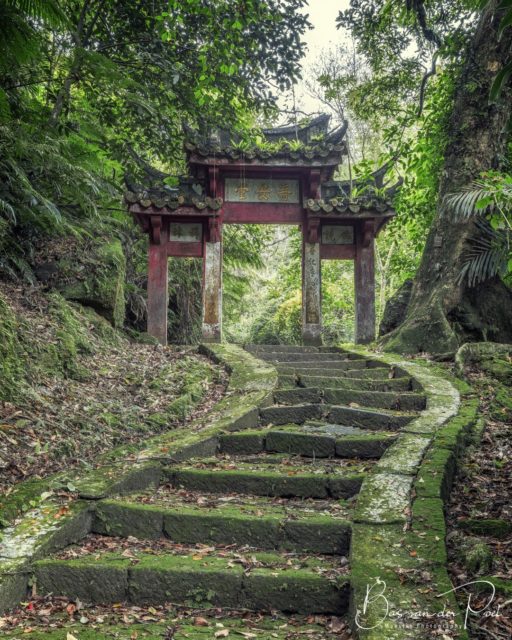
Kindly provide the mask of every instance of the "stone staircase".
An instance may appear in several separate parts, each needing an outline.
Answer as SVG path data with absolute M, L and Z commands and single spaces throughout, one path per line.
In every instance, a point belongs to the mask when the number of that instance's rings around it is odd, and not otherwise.
M 38 594 L 50 593 L 92 603 L 128 602 L 140 606 L 169 602 L 193 608 L 239 609 L 300 615 L 323 614 L 342 616 L 349 610 L 351 517 L 362 481 L 404 427 L 425 408 L 426 398 L 418 384 L 405 372 L 356 355 L 324 348 L 250 345 L 245 348 L 258 358 L 274 364 L 280 375 L 272 404 L 260 410 L 260 427 L 220 435 L 218 454 L 167 465 L 158 490 L 96 501 L 91 534 L 77 544 L 33 564 Z

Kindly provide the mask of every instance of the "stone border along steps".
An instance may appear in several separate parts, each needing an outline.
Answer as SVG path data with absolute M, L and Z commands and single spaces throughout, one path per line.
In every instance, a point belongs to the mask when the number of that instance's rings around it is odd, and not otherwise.
M 210 345 L 201 349 L 231 373 L 227 393 L 204 420 L 148 440 L 142 448 L 121 447 L 104 458 L 102 467 L 87 474 L 53 478 L 40 505 L 7 530 L 0 545 L 0 611 L 12 607 L 25 598 L 29 581 L 35 577 L 39 593 L 51 592 L 85 601 L 146 603 L 170 602 L 305 614 L 322 613 L 341 615 L 349 611 L 360 638 L 389 639 L 423 638 L 433 634 L 414 619 L 421 612 L 453 611 L 450 630 L 461 621 L 453 593 L 438 597 L 451 589 L 445 565 L 443 502 L 448 494 L 457 459 L 474 426 L 478 402 L 470 397 L 470 389 L 435 368 L 364 352 L 310 347 L 256 346 Z M 103 535 L 154 541 L 151 554 L 135 548 L 128 555 L 102 550 Z M 90 535 L 99 543 L 95 555 L 77 546 L 77 558 L 69 560 L 64 549 Z M 78 497 L 69 504 L 51 493 L 65 482 L 73 485 Z M 198 555 L 197 542 L 214 546 L 216 551 Z M 368 587 L 373 590 L 372 606 L 364 607 Z M 350 570 L 336 558 L 350 553 Z

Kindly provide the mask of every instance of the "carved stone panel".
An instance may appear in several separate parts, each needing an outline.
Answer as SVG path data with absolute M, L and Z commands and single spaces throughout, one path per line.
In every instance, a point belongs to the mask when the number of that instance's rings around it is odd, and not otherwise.
M 322 244 L 329 245 L 350 245 L 354 244 L 354 227 L 349 225 L 322 225 Z
M 203 234 L 203 225 L 200 223 L 170 223 L 170 241 L 188 243 L 195 242 L 199 243 L 202 242 Z

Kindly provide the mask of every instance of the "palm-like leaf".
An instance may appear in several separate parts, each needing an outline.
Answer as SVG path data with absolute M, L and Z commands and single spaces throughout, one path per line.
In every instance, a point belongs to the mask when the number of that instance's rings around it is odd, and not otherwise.
M 471 243 L 471 247 L 467 250 L 464 263 L 458 278 L 459 283 L 466 279 L 470 288 L 497 275 L 503 276 L 507 273 L 510 251 L 511 233 L 507 230 L 494 230 L 484 218 L 476 218 L 476 225 L 479 235 L 475 237 Z

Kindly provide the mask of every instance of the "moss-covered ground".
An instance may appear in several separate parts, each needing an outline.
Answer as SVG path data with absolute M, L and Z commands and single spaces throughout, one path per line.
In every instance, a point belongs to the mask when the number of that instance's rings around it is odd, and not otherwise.
M 298 616 L 283 616 L 276 613 L 271 617 L 266 617 L 243 610 L 216 612 L 190 608 L 179 609 L 168 605 L 159 605 L 142 607 L 117 604 L 113 606 L 78 606 L 66 599 L 36 598 L 26 604 L 22 618 L 14 613 L 6 619 L 1 631 L 2 637 L 12 640 L 71 640 L 68 633 L 78 640 L 202 640 L 225 638 L 255 640 L 328 640 L 351 640 L 345 621 L 335 617 L 315 616 L 314 621 Z
M 186 420 L 195 406 L 202 401 L 201 411 L 207 410 L 222 392 L 225 382 L 224 370 L 195 352 L 138 343 L 129 339 L 91 309 L 67 301 L 57 293 L 46 294 L 33 292 L 27 297 L 22 287 L 2 283 L 0 293 L 0 521 L 9 521 L 15 514 L 37 505 L 41 495 L 49 488 L 40 480 L 51 474 L 76 467 L 86 471 L 93 467 L 99 455 L 122 444 L 136 443 L 153 435 L 176 428 Z M 73 493 L 73 483 L 67 488 Z

